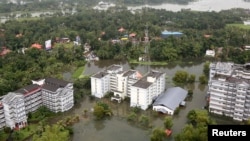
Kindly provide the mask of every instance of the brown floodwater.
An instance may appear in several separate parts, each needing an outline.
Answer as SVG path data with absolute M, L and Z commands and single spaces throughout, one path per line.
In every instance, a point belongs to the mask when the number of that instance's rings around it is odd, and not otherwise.
M 105 99 L 91 100 L 86 96 L 81 103 L 77 105 L 70 111 L 64 114 L 66 116 L 76 114 L 80 115 L 81 118 L 79 122 L 73 125 L 74 134 L 72 138 L 73 141 L 150 141 L 150 136 L 153 128 L 163 128 L 163 120 L 166 115 L 154 115 L 151 109 L 142 112 L 141 114 L 146 115 L 149 119 L 151 128 L 144 128 L 140 126 L 136 123 L 131 123 L 127 121 L 127 115 L 130 113 L 131 109 L 128 102 L 116 103 L 109 100 L 104 100 L 111 106 L 114 116 L 110 118 L 104 120 L 98 121 L 94 119 L 92 112 L 93 107 L 97 101 Z M 84 75 L 91 75 L 99 71 L 103 70 L 110 65 L 115 64 L 120 64 L 124 66 L 124 70 L 131 69 L 131 68 L 139 71 L 144 74 L 151 69 L 158 70 L 166 73 L 167 79 L 166 87 L 168 88 L 174 86 L 172 83 L 172 78 L 177 70 L 184 70 L 191 74 L 195 74 L 197 79 L 203 72 L 203 62 L 198 62 L 190 63 L 186 62 L 179 64 L 171 64 L 164 66 L 157 66 L 135 65 L 130 65 L 126 62 L 109 60 L 103 60 L 105 61 L 90 62 L 85 65 Z M 172 128 L 173 132 L 173 136 L 166 140 L 173 140 L 173 137 L 175 134 L 179 133 L 186 123 L 186 116 L 189 111 L 193 109 L 202 109 L 206 102 L 205 99 L 207 87 L 196 82 L 196 83 L 188 87 L 193 89 L 194 93 L 192 99 L 186 102 L 186 107 L 182 107 L 178 115 L 174 116 L 173 120 L 174 124 Z M 87 110 L 87 117 L 84 117 L 84 110 Z

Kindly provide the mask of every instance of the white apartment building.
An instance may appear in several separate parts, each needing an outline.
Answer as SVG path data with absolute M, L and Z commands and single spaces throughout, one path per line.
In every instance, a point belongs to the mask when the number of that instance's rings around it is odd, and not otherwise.
M 112 91 L 114 92 L 114 97 L 111 98 L 112 101 L 114 99 L 120 101 L 126 97 L 130 97 L 131 93 L 131 86 L 137 81 L 142 78 L 142 76 L 138 71 L 134 70 L 127 70 L 129 71 L 124 71 L 119 73 L 116 75 L 117 79 L 116 90 Z
M 151 71 L 131 86 L 130 106 L 133 107 L 139 107 L 144 110 L 146 110 L 152 103 L 155 98 L 159 95 L 165 91 L 165 75 L 167 74 L 157 71 Z
M 109 66 L 108 68 L 103 71 L 97 73 L 91 76 L 91 95 L 96 96 L 94 97 L 100 98 L 104 97 L 107 92 L 112 91 L 112 92 L 117 91 L 117 85 L 118 81 L 117 74 L 121 73 L 123 71 L 123 67 L 120 65 L 114 65 L 116 64 Z
M 5 128 L 5 121 L 4 110 L 3 105 L 0 101 L 0 128 L 1 130 L 4 126 Z
M 217 73 L 217 75 L 220 74 L 218 75 L 230 76 L 232 74 L 233 70 L 234 63 L 230 62 L 218 62 L 216 63 L 210 63 L 210 70 L 209 74 L 210 72 L 209 79 L 210 79 L 216 75 Z
M 117 65 L 115 64 L 110 66 L 104 71 L 107 72 L 109 75 L 110 73 L 110 91 L 114 92 L 115 91 L 117 90 L 117 82 L 118 84 L 117 74 L 122 72 L 123 71 L 123 67 L 121 65 Z
M 99 72 L 97 73 L 92 76 L 91 77 L 91 95 L 96 96 L 94 97 L 100 98 L 104 97 L 107 92 L 110 91 L 110 75 L 108 73 L 104 72 Z
M 208 85 L 209 107 L 209 112 L 230 117 L 231 117 L 235 120 L 241 121 L 250 119 L 250 64 L 244 64 L 244 65 L 229 63 L 215 62 L 217 63 L 211 63 L 210 68 L 210 77 Z
M 25 108 L 26 114 L 30 112 L 34 112 L 35 111 L 41 106 L 42 106 L 42 99 L 41 90 L 41 86 L 36 84 L 30 84 L 32 85 L 25 86 L 25 87 L 18 90 L 13 93 L 15 93 L 23 95 L 24 97 Z
M 42 99 L 43 105 L 50 109 L 52 111 L 57 113 L 58 112 L 62 112 L 67 111 L 73 107 L 74 105 L 73 87 L 73 83 L 68 82 L 63 80 L 61 80 L 54 78 L 46 78 L 41 90 L 42 95 Z
M 25 127 L 27 124 L 27 118 L 25 110 L 24 96 L 22 95 L 11 92 L 10 91 L 7 95 L 6 94 L 2 100 L 2 102 L 4 110 L 4 114 L 5 118 L 6 126 L 11 128 L 12 129 L 17 129 Z

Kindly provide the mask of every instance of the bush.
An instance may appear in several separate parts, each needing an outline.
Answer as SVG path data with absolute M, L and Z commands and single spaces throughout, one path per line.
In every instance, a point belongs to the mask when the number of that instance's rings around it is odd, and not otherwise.
M 4 127 L 4 132 L 6 133 L 10 133 L 12 131 L 10 127 Z
M 127 120 L 129 121 L 136 122 L 137 120 L 137 114 L 134 112 L 132 112 L 128 115 Z

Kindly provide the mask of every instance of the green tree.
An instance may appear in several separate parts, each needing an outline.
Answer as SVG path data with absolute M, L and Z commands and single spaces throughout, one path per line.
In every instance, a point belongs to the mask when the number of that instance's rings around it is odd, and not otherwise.
M 149 125 L 149 117 L 145 116 L 146 115 L 141 115 L 139 119 L 140 124 L 146 127 L 150 126 Z
M 175 141 L 208 141 L 207 134 L 207 126 L 200 126 L 194 127 L 193 125 L 189 124 L 187 124 L 182 130 L 181 132 L 177 134 L 174 138 L 175 138 Z
M 214 123 L 213 119 L 212 121 L 208 114 L 208 111 L 206 110 L 192 110 L 190 111 L 189 111 L 187 115 L 188 121 L 194 125 L 201 124 L 206 125 L 210 124 L 214 124 Z
M 107 116 L 112 116 L 113 113 L 112 112 L 108 104 L 107 104 L 103 102 L 98 102 L 94 107 L 94 113 L 93 113 L 96 118 L 98 119 L 102 119 Z
M 137 120 L 137 114 L 134 112 L 130 112 L 130 113 L 127 117 L 128 122 L 129 121 L 136 122 Z
M 94 116 L 98 119 L 100 119 L 104 118 L 105 114 L 105 111 L 103 107 L 99 105 L 95 105 L 94 108 L 94 114 L 93 112 Z
M 210 62 L 207 61 L 204 65 L 203 67 L 203 71 L 204 75 L 208 78 L 209 76 L 210 66 Z
M 150 141 L 163 141 L 166 137 L 166 133 L 165 135 L 164 129 L 156 128 L 155 128 L 152 133 L 150 137 Z
M 187 80 L 188 83 L 194 83 L 196 78 L 197 77 L 193 74 L 189 75 L 189 76 Z
M 205 75 L 201 75 L 199 78 L 200 85 L 201 84 L 207 84 L 208 82 L 207 77 Z
M 167 115 L 164 119 L 164 127 L 167 129 L 171 129 L 173 125 L 173 121 L 172 117 L 168 116 Z
M 54 141 L 58 140 L 63 141 L 68 141 L 69 139 L 69 131 L 67 130 L 62 126 L 57 124 L 52 124 L 54 125 L 49 125 L 45 126 L 45 130 L 42 132 L 41 136 L 40 136 L 36 134 L 33 137 L 33 141 Z
M 177 83 L 185 84 L 187 81 L 188 77 L 188 73 L 185 71 L 180 70 L 176 72 L 174 78 L 173 76 L 173 80 L 176 84 Z

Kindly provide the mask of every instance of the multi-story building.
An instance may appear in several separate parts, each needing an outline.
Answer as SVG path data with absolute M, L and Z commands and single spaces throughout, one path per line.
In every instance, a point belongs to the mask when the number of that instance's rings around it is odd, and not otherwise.
M 123 71 L 123 67 L 121 65 L 117 65 L 115 64 L 108 67 L 108 68 L 95 74 L 91 76 L 91 94 L 96 97 L 99 98 L 100 98 L 104 97 L 107 92 L 112 92 L 117 91 L 117 85 L 118 81 L 117 74 L 121 73 Z
M 68 81 L 61 80 L 54 78 L 46 78 L 41 90 L 42 96 L 42 101 L 44 106 L 45 106 L 52 111 L 57 113 L 58 112 L 62 112 L 67 111 L 72 108 L 74 104 L 73 89 L 73 83 L 67 82 Z
M 157 71 L 151 71 L 131 86 L 130 107 L 139 107 L 144 110 L 146 110 L 152 103 L 155 98 L 159 95 L 165 91 L 165 75 L 167 74 Z
M 1 130 L 4 126 L 5 128 L 5 118 L 3 105 L 0 101 L 0 128 Z
M 3 107 L 4 109 L 4 113 L 6 125 L 7 126 L 13 129 L 17 129 L 25 127 L 27 124 L 27 118 L 25 110 L 24 96 L 22 95 L 11 92 L 10 91 L 7 95 L 6 94 L 2 100 Z
M 99 72 L 97 73 L 92 76 L 91 77 L 91 95 L 96 96 L 94 97 L 100 98 L 104 97 L 107 92 L 110 91 L 110 74 L 106 72 Z
M 209 73 L 210 73 L 209 77 L 210 79 L 216 75 L 218 75 L 231 76 L 232 72 L 234 71 L 233 66 L 234 68 L 234 63 L 230 62 L 219 62 L 215 63 L 210 63 L 210 69 Z
M 230 63 L 215 62 L 217 63 L 211 63 L 210 66 L 210 77 L 208 85 L 209 107 L 209 112 L 227 116 L 239 121 L 248 120 L 250 117 L 250 64 L 246 64 L 242 65 L 238 64 Z
M 116 89 L 112 92 L 114 92 L 114 96 L 110 99 L 112 100 L 113 99 L 120 101 L 126 97 L 130 97 L 131 93 L 131 86 L 137 81 L 142 78 L 142 76 L 138 71 L 134 70 L 130 70 L 126 71 L 123 71 L 117 74 L 116 77 L 117 78 Z
M 118 84 L 117 74 L 122 72 L 123 71 L 123 67 L 121 65 L 117 65 L 115 64 L 110 66 L 104 71 L 107 72 L 109 75 L 110 73 L 110 91 L 114 92 L 115 91 L 117 90 L 117 82 Z
M 41 90 L 41 86 L 36 84 L 30 84 L 32 85 L 25 86 L 25 87 L 18 90 L 13 93 L 15 93 L 23 95 L 24 97 L 25 108 L 26 114 L 30 112 L 34 112 L 35 111 L 41 106 L 42 106 L 42 99 Z

